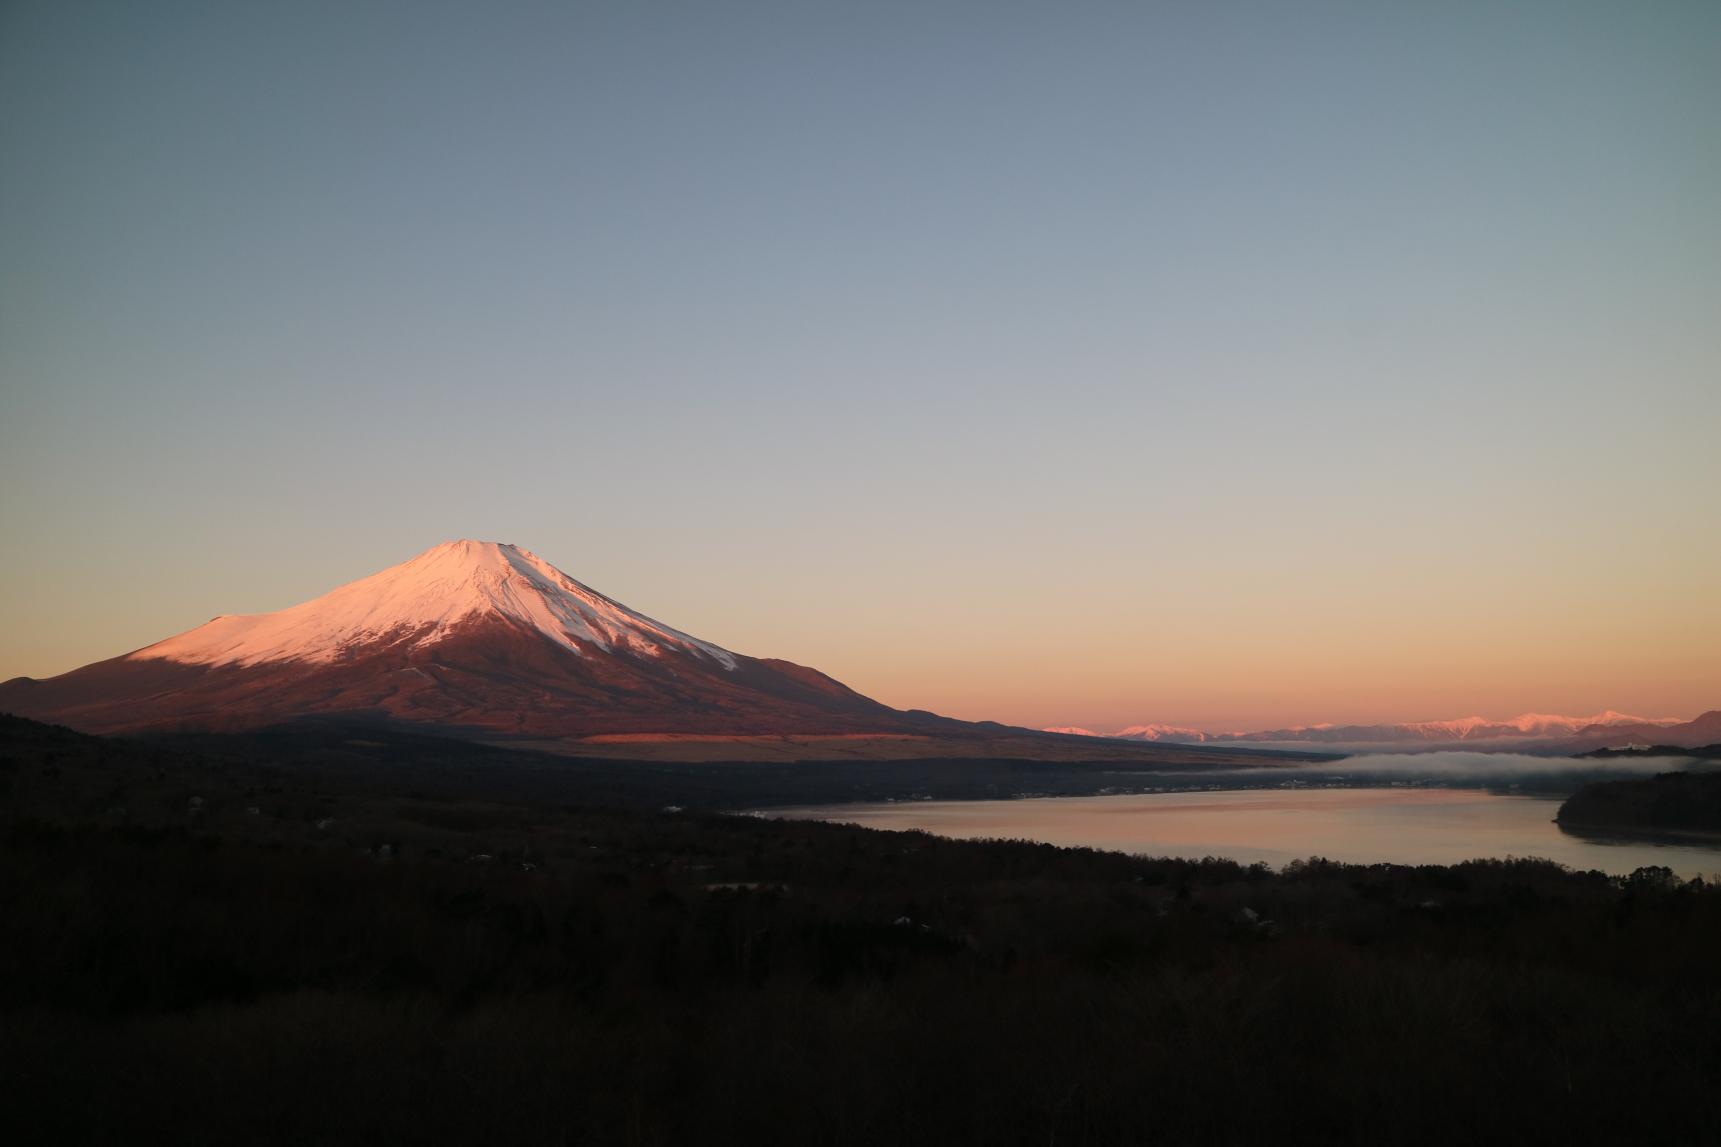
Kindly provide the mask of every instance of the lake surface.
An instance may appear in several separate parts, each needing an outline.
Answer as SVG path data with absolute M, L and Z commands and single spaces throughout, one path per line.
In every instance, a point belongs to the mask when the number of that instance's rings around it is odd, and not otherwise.
M 771 816 L 834 821 L 884 829 L 918 829 L 953 838 L 1012 838 L 1157 856 L 1196 858 L 1214 856 L 1278 866 L 1312 856 L 1353 863 L 1449 864 L 1477 858 L 1541 857 L 1578 869 L 1626 875 L 1640 867 L 1662 864 L 1684 877 L 1721 873 L 1721 841 L 1661 843 L 1571 835 L 1552 823 L 1560 800 L 1545 797 L 1502 795 L 1478 789 L 1328 788 L 1215 791 L 983 801 L 915 801 L 770 810 Z

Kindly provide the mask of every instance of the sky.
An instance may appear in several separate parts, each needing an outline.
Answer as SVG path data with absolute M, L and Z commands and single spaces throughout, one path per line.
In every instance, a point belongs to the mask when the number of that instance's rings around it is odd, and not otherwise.
M 281 609 L 459 536 L 518 543 L 631 606 L 732 650 L 811 664 L 890 704 L 1030 725 L 1172 723 L 1214 728 L 1602 710 L 1689 717 L 1721 702 L 1721 5 L 1710 2 L 1130 2 L 441 3 L 7 1 L 0 20 L 0 677 L 53 675 L 227 614 Z

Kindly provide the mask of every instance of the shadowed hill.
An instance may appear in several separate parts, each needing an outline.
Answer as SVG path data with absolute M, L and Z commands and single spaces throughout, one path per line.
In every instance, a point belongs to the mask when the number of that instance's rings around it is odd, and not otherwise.
M 1563 803 L 1556 817 L 1561 825 L 1576 828 L 1605 829 L 1647 832 L 1694 832 L 1721 835 L 1721 772 L 1680 772 L 1661 773 L 1651 778 L 1600 782 L 1585 786 Z M 1696 750 L 1697 755 L 1721 758 L 1721 745 Z

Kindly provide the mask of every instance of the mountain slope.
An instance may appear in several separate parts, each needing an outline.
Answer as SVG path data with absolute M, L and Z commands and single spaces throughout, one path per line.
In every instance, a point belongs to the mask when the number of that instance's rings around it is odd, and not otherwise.
M 511 545 L 458 540 L 291 609 L 261 615 L 222 617 L 148 647 L 47 680 L 20 678 L 0 685 L 0 709 L 97 733 L 170 728 L 232 729 L 254 727 L 312 714 L 365 715 L 415 723 L 541 737 L 635 734 L 775 735 L 946 732 L 967 727 L 961 722 L 889 708 L 806 666 L 739 655 L 661 624 L 579 583 L 535 555 Z

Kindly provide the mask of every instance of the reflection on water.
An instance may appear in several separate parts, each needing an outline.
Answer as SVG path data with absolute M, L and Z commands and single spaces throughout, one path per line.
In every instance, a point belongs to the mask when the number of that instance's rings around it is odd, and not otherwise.
M 918 829 L 955 838 L 1015 838 L 1144 854 L 1194 858 L 1214 856 L 1279 867 L 1292 860 L 1314 856 L 1354 863 L 1448 864 L 1481 857 L 1543 857 L 1572 867 L 1625 875 L 1643 866 L 1664 865 L 1684 877 L 1721 873 L 1721 844 L 1616 840 L 1564 833 L 1552 822 L 1560 801 L 1543 797 L 1502 795 L 1475 789 L 1344 788 L 1340 789 L 1219 791 L 997 801 L 932 801 L 843 805 L 775 810 L 770 815 L 844 822 L 884 829 Z

